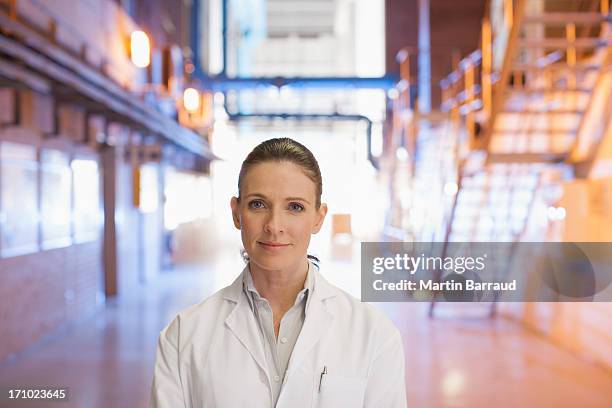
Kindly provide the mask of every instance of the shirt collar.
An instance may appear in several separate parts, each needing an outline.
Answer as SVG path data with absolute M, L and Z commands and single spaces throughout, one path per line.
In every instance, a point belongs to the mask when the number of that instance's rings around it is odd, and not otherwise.
M 308 267 L 307 276 L 302 290 L 297 295 L 294 304 L 297 304 L 306 298 L 306 311 L 315 286 L 315 273 L 312 265 L 310 261 L 308 261 Z M 249 302 L 249 304 L 253 309 L 255 300 L 263 299 L 255 287 L 248 263 L 243 275 L 243 290 Z

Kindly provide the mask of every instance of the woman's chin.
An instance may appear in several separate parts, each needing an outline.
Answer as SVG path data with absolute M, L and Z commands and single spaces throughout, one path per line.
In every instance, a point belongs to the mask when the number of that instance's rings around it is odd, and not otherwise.
M 270 254 L 265 253 L 261 254 L 256 254 L 250 257 L 251 261 L 260 267 L 264 269 L 283 269 L 292 263 L 287 257 L 277 254 Z

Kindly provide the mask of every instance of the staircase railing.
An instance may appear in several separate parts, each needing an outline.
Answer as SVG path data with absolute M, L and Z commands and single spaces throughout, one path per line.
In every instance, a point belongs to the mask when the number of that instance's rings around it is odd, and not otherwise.
M 460 116 L 464 117 L 470 150 L 486 149 L 489 144 L 496 116 L 504 102 L 505 87 L 510 78 L 512 62 L 514 57 L 525 0 L 505 0 L 501 2 L 488 2 L 482 24 L 481 33 L 481 47 L 458 62 L 451 73 L 440 82 L 442 93 L 441 110 L 450 112 L 454 123 L 459 124 Z M 492 8 L 495 4 L 498 8 Z

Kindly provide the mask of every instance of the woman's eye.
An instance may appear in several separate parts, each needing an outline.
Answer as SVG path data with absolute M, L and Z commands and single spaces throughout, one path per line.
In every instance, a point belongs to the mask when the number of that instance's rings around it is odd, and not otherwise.
M 253 209 L 260 209 L 264 207 L 264 205 L 262 201 L 258 200 L 254 200 L 249 203 L 249 207 Z
M 290 206 L 289 206 L 292 211 L 296 211 L 299 212 L 304 210 L 304 208 L 301 204 L 297 203 L 291 203 Z

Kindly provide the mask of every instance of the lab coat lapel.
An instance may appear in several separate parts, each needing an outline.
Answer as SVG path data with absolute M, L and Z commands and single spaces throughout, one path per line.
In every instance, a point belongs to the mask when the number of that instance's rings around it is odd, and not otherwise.
M 315 282 L 315 287 L 306 312 L 306 317 L 301 331 L 289 361 L 288 370 L 293 371 L 302 363 L 305 358 L 320 339 L 328 330 L 332 323 L 334 317 L 327 303 L 328 299 L 335 296 L 334 288 L 316 271 Z
M 267 371 L 263 346 L 259 329 L 253 317 L 253 313 L 242 291 L 242 284 L 243 274 L 240 274 L 236 280 L 227 289 L 225 299 L 236 303 L 236 305 L 225 321 L 226 324 L 231 331 L 245 347 L 261 369 L 265 372 Z M 242 272 L 247 271 L 247 266 Z

